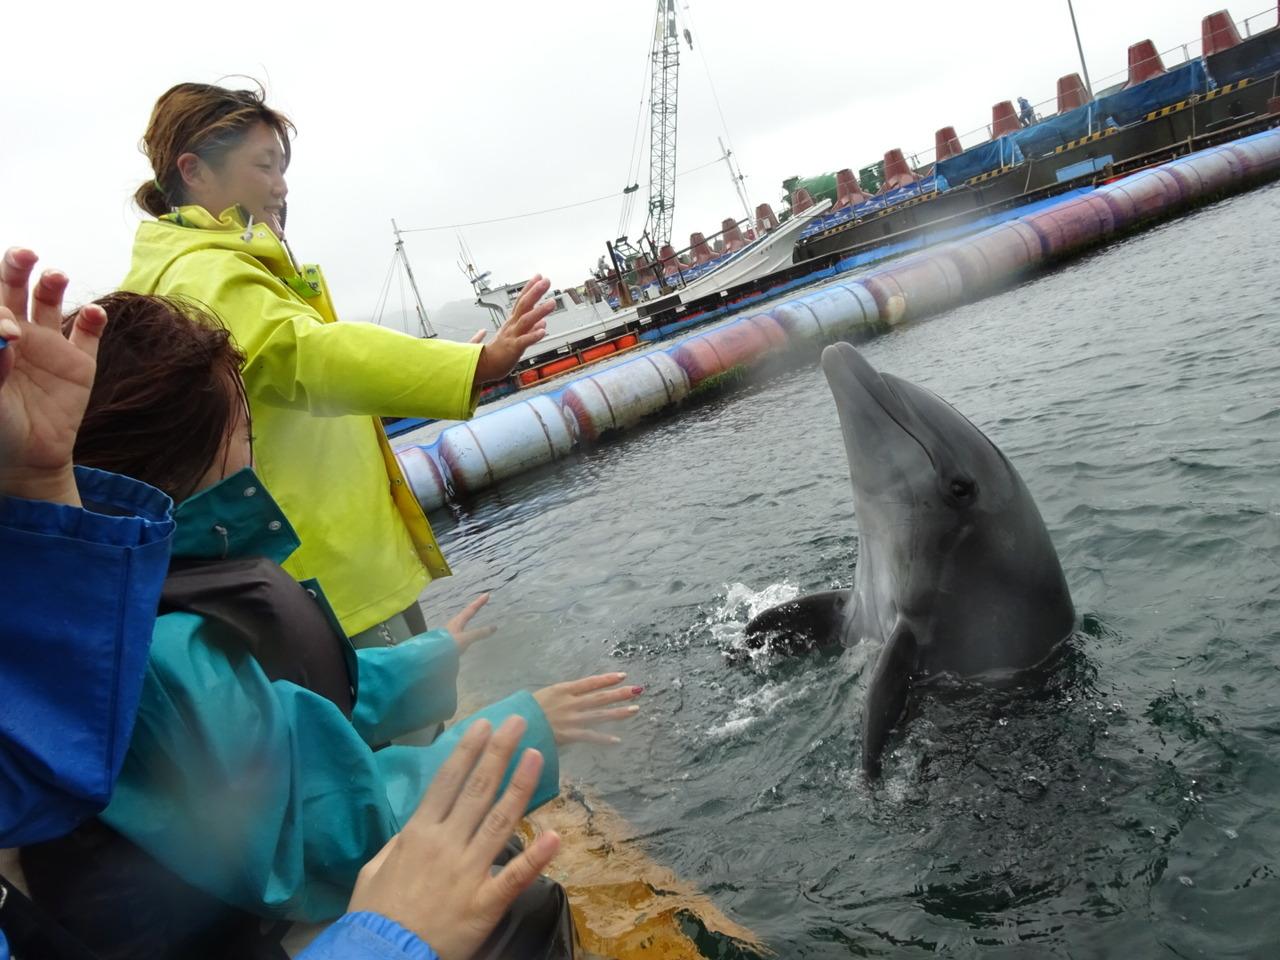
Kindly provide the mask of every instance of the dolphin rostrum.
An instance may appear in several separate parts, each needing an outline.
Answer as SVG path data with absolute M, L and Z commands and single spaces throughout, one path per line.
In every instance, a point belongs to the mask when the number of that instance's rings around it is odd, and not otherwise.
M 1047 661 L 1074 627 L 1074 609 L 1059 560 L 1034 501 L 1011 462 L 981 431 L 943 400 L 914 384 L 876 371 L 851 345 L 839 342 L 824 349 L 821 363 L 837 405 L 853 486 L 853 511 L 860 530 L 854 589 L 808 595 L 764 611 L 745 628 L 748 643 L 759 645 L 771 634 L 787 638 L 792 650 L 867 642 L 879 644 L 862 714 L 863 769 L 877 775 L 885 742 L 904 711 L 911 685 L 944 675 L 983 680 L 1004 680 Z

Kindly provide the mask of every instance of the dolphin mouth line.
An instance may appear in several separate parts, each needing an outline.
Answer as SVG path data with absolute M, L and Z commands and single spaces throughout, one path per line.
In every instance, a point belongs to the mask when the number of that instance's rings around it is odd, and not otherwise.
M 886 416 L 905 434 L 920 447 L 934 469 L 938 470 L 938 463 L 931 448 L 905 420 L 910 412 L 908 404 L 887 381 L 858 354 L 851 345 L 847 350 L 836 349 L 838 360 L 831 362 L 832 371 L 824 362 L 824 372 L 831 376 L 849 380 L 858 385 L 859 389 L 870 397 L 882 413 Z M 892 404 L 887 403 L 883 393 L 892 399 Z M 894 411 L 894 405 L 902 412 Z
M 929 435 L 931 440 L 941 442 L 940 451 L 945 453 L 946 438 L 922 429 L 921 425 L 909 400 L 903 397 L 881 373 L 870 365 L 851 344 L 835 344 L 824 350 L 823 369 L 829 380 L 836 379 L 847 383 L 856 383 L 859 389 L 873 400 L 879 410 L 921 449 L 935 472 L 941 475 L 945 470 L 945 456 L 940 459 L 934 445 L 922 439 L 921 432 Z M 982 431 L 974 427 L 976 432 L 1008 469 L 1013 470 L 1012 465 L 1002 450 Z M 838 356 L 828 362 L 826 352 L 831 351 Z

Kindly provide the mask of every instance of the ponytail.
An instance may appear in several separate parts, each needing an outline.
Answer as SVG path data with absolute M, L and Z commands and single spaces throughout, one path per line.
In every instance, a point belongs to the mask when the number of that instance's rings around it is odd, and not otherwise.
M 134 194 L 135 203 L 146 212 L 158 218 L 169 212 L 173 205 L 168 202 L 166 194 L 157 180 L 153 179 L 141 185 Z

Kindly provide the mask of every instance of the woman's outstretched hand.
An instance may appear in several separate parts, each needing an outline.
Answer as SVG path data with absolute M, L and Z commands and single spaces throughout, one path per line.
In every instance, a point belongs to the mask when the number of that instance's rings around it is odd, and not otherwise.
M 477 386 L 503 378 L 509 375 L 528 348 L 546 336 L 546 318 L 555 308 L 554 300 L 538 303 L 550 288 L 550 282 L 537 274 L 525 286 L 514 306 L 511 315 L 497 332 L 492 341 L 484 345 L 478 362 L 474 381 Z M 479 331 L 469 342 L 482 342 Z
M 606 724 L 633 718 L 641 709 L 636 705 L 618 707 L 613 705 L 639 696 L 645 689 L 641 686 L 620 686 L 626 675 L 621 672 L 588 677 L 553 685 L 537 691 L 533 694 L 552 728 L 557 745 L 562 746 L 577 742 L 585 742 L 610 745 L 620 743 L 620 737 L 600 732 L 598 728 Z
M 488 602 L 491 594 L 485 593 L 472 600 L 466 607 L 445 624 L 445 628 L 452 636 L 457 646 L 459 655 L 464 654 L 472 643 L 492 636 L 497 630 L 497 626 L 490 626 L 468 629 L 467 625 Z
M 436 776 L 420 805 L 403 829 L 360 872 L 348 908 L 350 912 L 371 911 L 388 917 L 421 936 L 442 960 L 469 960 L 520 893 L 529 886 L 556 855 L 561 839 L 553 832 L 540 835 L 521 853 L 494 875 L 490 867 L 524 814 L 542 768 L 542 756 L 535 750 L 525 750 L 503 796 L 494 803 L 495 794 L 526 726 L 524 719 L 512 716 L 492 735 L 487 721 L 479 720 L 470 726 Z
M 68 339 L 62 332 L 62 302 L 68 283 L 66 276 L 50 270 L 39 277 L 28 298 L 30 276 L 38 257 L 28 249 L 10 248 L 0 262 L 0 334 L 8 343 L 0 353 L 0 494 L 80 506 L 72 465 L 73 446 L 92 390 L 98 345 L 108 318 L 100 306 L 88 305 L 79 311 Z

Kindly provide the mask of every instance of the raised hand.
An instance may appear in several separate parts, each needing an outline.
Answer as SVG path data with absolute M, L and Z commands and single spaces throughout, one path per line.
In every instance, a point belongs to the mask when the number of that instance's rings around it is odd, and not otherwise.
M 99 341 L 107 320 L 105 312 L 94 304 L 80 310 L 68 338 L 62 333 L 62 301 L 69 280 L 61 273 L 49 271 L 39 277 L 27 303 L 30 276 L 38 257 L 30 250 L 11 248 L 0 262 L 0 334 L 8 343 L 0 353 L 0 494 L 80 505 L 72 467 L 73 445 L 92 390 Z
M 485 639 L 496 632 L 497 626 L 491 626 L 467 629 L 467 625 L 474 617 L 489 601 L 491 594 L 485 593 L 472 600 L 466 607 L 445 624 L 445 628 L 452 636 L 458 648 L 459 655 L 465 652 L 473 642 Z
M 633 718 L 641 709 L 636 705 L 616 707 L 610 705 L 638 697 L 643 691 L 643 686 L 620 686 L 626 675 L 620 672 L 593 676 L 550 686 L 537 691 L 533 694 L 552 728 L 557 745 L 563 746 L 577 742 L 584 742 L 611 745 L 622 742 L 619 737 L 600 732 L 597 728 L 605 724 Z
M 421 936 L 442 960 L 469 960 L 518 895 L 534 881 L 558 851 L 560 839 L 554 832 L 543 834 L 493 876 L 490 867 L 524 813 L 542 766 L 542 756 L 535 750 L 525 750 L 503 796 L 495 803 L 493 797 L 526 726 L 523 718 L 511 717 L 492 735 L 487 721 L 477 721 L 466 732 L 437 774 L 415 813 L 403 829 L 361 870 L 348 908 L 350 912 L 371 911 L 387 916 Z
M 475 381 L 477 386 L 503 378 L 510 374 L 526 350 L 546 335 L 546 318 L 555 308 L 554 300 L 538 303 L 550 288 L 550 282 L 536 274 L 525 286 L 514 306 L 511 315 L 494 336 L 493 341 L 484 345 L 476 368 Z M 474 336 L 470 342 L 478 342 Z

